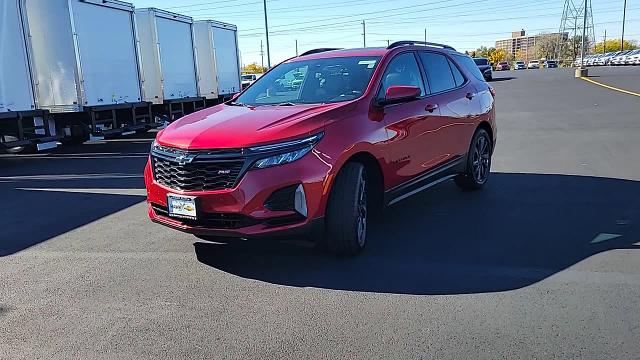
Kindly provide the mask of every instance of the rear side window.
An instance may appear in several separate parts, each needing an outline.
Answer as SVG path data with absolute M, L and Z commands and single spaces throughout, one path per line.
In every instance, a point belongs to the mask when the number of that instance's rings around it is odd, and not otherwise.
M 448 61 L 453 74 L 455 83 L 457 87 L 462 85 L 465 81 L 464 77 L 458 68 L 454 63 L 449 60 Z
M 449 65 L 449 61 L 444 55 L 428 52 L 421 52 L 419 53 L 425 69 L 432 93 L 436 93 L 449 90 L 456 87 L 456 82 L 450 66 Z
M 484 81 L 484 78 L 481 72 L 472 58 L 466 55 L 460 55 L 454 54 L 454 56 L 463 67 L 476 78 L 481 81 Z
M 397 55 L 389 62 L 382 79 L 382 86 L 378 95 L 379 100 L 385 98 L 386 90 L 391 86 L 414 86 L 421 89 L 421 96 L 425 96 L 425 88 L 419 68 L 415 57 L 412 52 L 408 52 Z

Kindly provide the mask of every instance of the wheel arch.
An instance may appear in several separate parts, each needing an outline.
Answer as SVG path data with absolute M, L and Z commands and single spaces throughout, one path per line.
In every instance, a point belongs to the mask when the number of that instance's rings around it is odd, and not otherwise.
M 488 134 L 490 138 L 493 149 L 491 150 L 495 149 L 495 141 L 494 136 L 495 136 L 493 128 L 489 122 L 487 121 L 482 121 L 477 127 L 474 133 L 481 129 L 485 130 Z
M 331 195 L 336 176 L 337 176 L 345 165 L 349 163 L 356 162 L 363 165 L 367 174 L 367 180 L 370 181 L 370 189 L 375 190 L 370 193 L 372 197 L 372 203 L 375 207 L 375 211 L 381 210 L 383 206 L 384 196 L 384 177 L 381 164 L 378 158 L 370 152 L 365 150 L 361 150 L 349 155 L 343 162 L 342 160 L 340 167 L 331 178 L 324 204 L 325 209 Z

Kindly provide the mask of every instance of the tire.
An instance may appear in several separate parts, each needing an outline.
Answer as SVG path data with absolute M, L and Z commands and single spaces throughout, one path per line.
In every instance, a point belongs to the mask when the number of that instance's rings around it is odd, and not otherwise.
M 485 77 L 485 80 L 488 82 L 492 81 L 492 79 L 493 81 L 492 76 L 489 76 Z
M 467 162 L 465 172 L 459 175 L 454 178 L 455 183 L 462 189 L 467 191 L 476 190 L 483 188 L 487 181 L 490 173 L 492 149 L 493 147 L 491 138 L 485 129 L 478 129 L 472 139 L 467 158 Z
M 324 242 L 327 249 L 332 253 L 351 256 L 358 254 L 366 246 L 368 202 L 367 194 L 368 185 L 365 167 L 360 163 L 353 162 L 345 165 L 340 171 L 334 183 L 327 207 L 325 222 L 325 237 Z

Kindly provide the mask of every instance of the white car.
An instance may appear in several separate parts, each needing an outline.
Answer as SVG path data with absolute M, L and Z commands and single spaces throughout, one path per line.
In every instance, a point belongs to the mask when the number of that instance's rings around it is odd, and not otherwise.
M 526 69 L 526 65 L 524 61 L 516 61 L 514 64 L 514 70 L 522 70 Z
M 636 49 L 638 50 L 634 50 L 628 54 L 627 55 L 625 59 L 625 64 L 628 65 L 639 65 L 640 63 L 640 49 Z
M 259 74 L 242 74 L 241 77 L 241 85 L 242 89 L 244 89 L 254 83 L 260 76 Z
M 528 69 L 538 69 L 540 68 L 540 64 L 539 60 L 530 60 L 527 66 Z
M 632 51 L 621 51 L 623 52 L 619 52 L 616 56 L 612 58 L 610 64 L 615 66 L 620 65 L 625 65 L 625 61 L 626 55 L 630 53 Z
M 614 52 L 610 52 L 603 54 L 595 61 L 594 65 L 600 66 L 604 66 L 609 64 L 609 62 L 614 54 Z

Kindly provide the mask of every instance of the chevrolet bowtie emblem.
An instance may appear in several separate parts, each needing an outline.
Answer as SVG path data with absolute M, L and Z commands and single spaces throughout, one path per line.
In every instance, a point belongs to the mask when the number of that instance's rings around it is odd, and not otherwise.
M 184 154 L 175 158 L 179 165 L 185 165 L 191 163 L 195 157 L 195 155 L 185 154 Z

